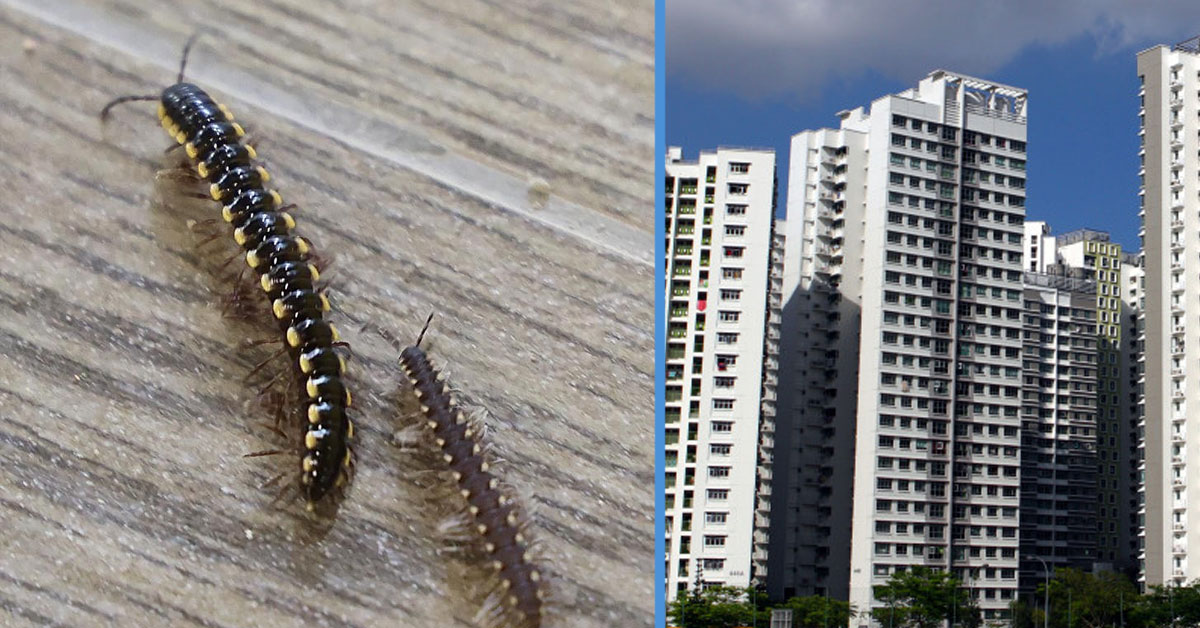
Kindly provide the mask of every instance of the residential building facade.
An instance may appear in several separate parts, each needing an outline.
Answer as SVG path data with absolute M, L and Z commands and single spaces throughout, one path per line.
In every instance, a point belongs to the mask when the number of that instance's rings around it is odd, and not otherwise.
M 841 128 L 800 133 L 793 138 L 789 177 L 782 367 L 789 384 L 781 393 L 777 430 L 773 534 L 794 534 L 783 557 L 772 556 L 771 587 L 800 594 L 821 588 L 838 596 L 839 565 L 849 565 L 847 597 L 861 612 L 881 605 L 873 591 L 897 571 L 919 565 L 949 570 L 963 580 L 989 620 L 1004 618 L 1018 588 L 1021 374 L 1027 94 L 1024 90 L 941 70 L 922 79 L 916 88 L 875 100 L 869 108 L 840 112 Z M 854 625 L 871 623 L 865 611 Z
M 1193 236 L 1200 226 L 1200 142 L 1195 93 L 1200 89 L 1200 37 L 1174 46 L 1156 46 L 1137 54 L 1137 71 L 1140 82 L 1141 229 L 1144 279 L 1142 405 L 1145 417 L 1141 447 L 1139 537 L 1141 544 L 1139 559 L 1145 585 L 1180 584 L 1200 579 L 1200 509 L 1187 504 L 1200 500 L 1200 464 L 1193 463 L 1200 455 L 1200 408 L 1195 401 L 1200 395 L 1200 371 L 1189 366 L 1187 347 L 1200 347 L 1200 322 L 1196 317 L 1196 301 L 1200 291 L 1200 241 Z
M 782 279 L 782 240 L 774 233 L 775 157 L 770 150 L 724 149 L 701 153 L 696 161 L 684 161 L 681 149 L 671 148 L 666 159 L 665 198 L 667 337 L 665 406 L 666 430 L 666 592 L 670 600 L 694 584 L 746 586 L 765 577 L 771 484 L 771 457 Z

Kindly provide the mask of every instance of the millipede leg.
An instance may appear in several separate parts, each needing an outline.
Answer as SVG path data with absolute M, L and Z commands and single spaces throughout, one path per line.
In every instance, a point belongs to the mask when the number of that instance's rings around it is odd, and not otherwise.
M 278 426 L 278 422 L 277 420 L 275 425 L 264 422 L 258 422 L 257 425 L 261 426 L 275 434 L 280 437 L 286 440 L 288 438 L 286 433 L 281 430 Z
M 261 489 L 268 488 L 276 484 L 285 477 L 291 473 L 289 472 L 282 472 L 273 477 L 269 480 L 261 484 L 259 488 Z
M 291 453 L 287 450 L 273 449 L 275 450 L 266 450 L 244 454 L 242 458 L 248 458 L 270 456 Z

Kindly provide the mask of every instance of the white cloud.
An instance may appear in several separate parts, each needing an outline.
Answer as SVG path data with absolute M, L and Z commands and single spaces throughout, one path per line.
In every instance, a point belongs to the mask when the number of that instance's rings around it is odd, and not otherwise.
M 1086 34 L 1097 40 L 1100 53 L 1130 52 L 1129 47 L 1169 44 L 1200 34 L 1200 2 L 1185 0 L 1139 2 L 1132 0 L 1026 0 L 981 2 L 966 0 L 667 0 L 665 8 L 667 73 L 699 86 L 738 91 L 749 98 L 812 94 L 831 78 L 857 76 L 871 69 L 896 80 L 913 81 L 933 69 L 944 68 L 975 75 L 992 73 L 1029 46 L 1060 44 Z

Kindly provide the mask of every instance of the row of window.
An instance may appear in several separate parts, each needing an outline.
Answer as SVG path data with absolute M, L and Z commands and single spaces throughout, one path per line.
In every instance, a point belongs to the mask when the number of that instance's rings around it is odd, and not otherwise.
M 998 185 L 1006 185 L 1013 188 L 1022 189 L 1026 188 L 1026 179 L 1019 177 L 971 169 L 964 169 L 963 178 L 964 183 L 986 183 Z
M 910 188 L 923 189 L 929 192 L 938 192 L 942 198 L 953 198 L 956 186 L 952 184 L 941 182 L 931 179 L 924 179 L 920 177 L 913 176 L 905 177 L 902 173 L 890 172 L 889 182 L 894 185 L 904 185 L 906 179 Z
M 941 138 L 947 141 L 955 141 L 957 138 L 957 128 L 950 126 L 942 126 L 933 122 L 929 122 L 911 118 L 897 114 L 893 114 L 892 119 L 892 125 L 899 128 L 910 128 L 915 131 L 925 131 L 929 133 L 937 133 L 941 130 Z
M 971 131 L 966 131 L 964 135 L 964 143 L 967 145 L 992 145 L 998 148 L 1006 148 L 1013 151 L 1025 153 L 1027 145 L 1024 141 L 1016 140 L 1010 140 L 1002 137 Z
M 1023 196 L 1011 194 L 1006 195 L 1002 193 L 998 192 L 967 187 L 963 187 L 962 201 L 967 202 L 983 201 L 992 202 L 999 204 L 1004 204 L 1007 199 L 1007 204 L 1012 207 L 1025 207 L 1025 199 Z
M 923 159 L 919 157 L 905 155 L 894 152 L 890 154 L 890 164 L 896 166 L 904 166 L 906 163 L 910 169 L 920 170 L 923 168 L 926 172 L 935 173 L 944 178 L 953 178 L 957 172 L 957 165 L 942 163 L 934 159 Z
M 937 141 L 925 140 L 915 137 L 910 137 L 896 133 L 892 133 L 891 138 L 891 143 L 893 147 L 902 148 L 910 148 L 913 150 L 921 150 L 923 147 L 925 151 L 939 155 L 941 159 L 948 161 L 955 161 L 957 157 L 957 148 L 950 145 L 941 145 Z

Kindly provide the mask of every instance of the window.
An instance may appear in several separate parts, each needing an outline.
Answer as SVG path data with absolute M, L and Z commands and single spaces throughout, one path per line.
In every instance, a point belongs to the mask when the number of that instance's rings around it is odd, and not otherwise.
M 746 226 L 738 225 L 725 225 L 725 235 L 727 236 L 740 237 L 745 235 Z
M 732 301 L 736 301 L 740 300 L 741 290 L 733 289 L 723 289 L 720 291 L 721 299 L 723 300 Z
M 730 433 L 732 430 L 733 423 L 728 421 L 713 421 L 711 424 L 711 431 L 714 433 Z
M 743 269 L 739 268 L 722 268 L 722 277 L 725 279 L 735 279 L 739 280 L 742 279 Z
M 726 204 L 726 214 L 732 216 L 744 216 L 746 212 L 748 206 L 743 204 Z
M 731 454 L 732 445 L 728 444 L 710 444 L 710 454 L 716 456 L 727 456 Z
M 724 559 L 709 559 L 705 558 L 702 562 L 705 571 L 719 571 L 723 570 L 724 563 Z
M 745 247 L 739 247 L 725 246 L 724 249 L 724 255 L 726 258 L 730 258 L 734 259 L 741 258 L 744 256 Z
M 717 335 L 717 344 L 734 344 L 737 342 L 739 334 L 738 333 L 724 332 L 719 332 Z
M 748 173 L 750 168 L 750 164 L 746 162 L 730 162 L 730 166 L 729 170 L 731 174 L 744 174 Z
M 734 386 L 736 378 L 732 377 L 714 377 L 714 387 L 719 388 L 730 388 Z
M 748 184 L 740 183 L 728 183 L 728 193 L 731 195 L 743 195 L 747 194 L 748 190 Z
M 729 495 L 729 489 L 707 489 L 707 496 L 710 501 L 724 501 L 728 499 Z
M 713 399 L 713 408 L 717 410 L 731 410 L 734 404 L 734 400 L 730 399 Z
M 722 322 L 737 322 L 740 318 L 740 312 L 734 311 L 719 311 L 719 320 Z
M 706 512 L 705 518 L 705 522 L 709 524 L 722 525 L 726 523 L 727 519 L 727 512 Z
M 708 478 L 725 478 L 729 477 L 731 467 L 725 466 L 710 466 L 708 469 Z
M 726 543 L 726 536 L 709 535 L 705 535 L 704 540 L 704 547 L 724 547 Z

